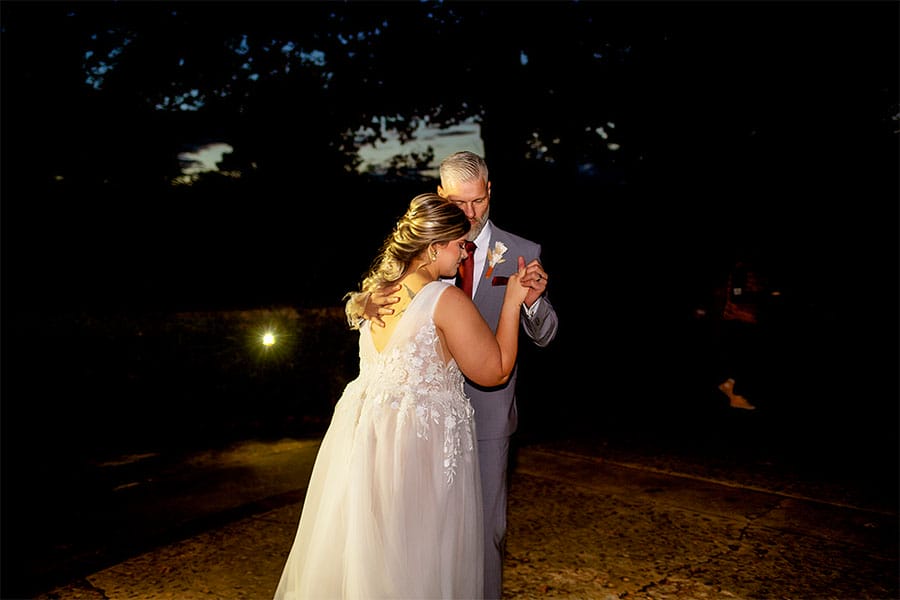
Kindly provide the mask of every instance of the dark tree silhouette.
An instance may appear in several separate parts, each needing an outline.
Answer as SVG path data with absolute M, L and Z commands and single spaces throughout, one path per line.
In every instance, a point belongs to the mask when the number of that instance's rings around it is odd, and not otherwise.
M 550 252 L 579 239 L 599 239 L 609 252 L 625 250 L 627 265 L 603 264 L 624 274 L 645 272 L 661 251 L 679 262 L 701 256 L 722 241 L 719 230 L 758 237 L 775 252 L 784 253 L 801 227 L 820 249 L 828 242 L 817 234 L 848 220 L 812 199 L 835 188 L 850 195 L 858 184 L 869 186 L 865 201 L 881 207 L 896 189 L 897 7 L 889 3 L 344 2 L 15 2 L 2 3 L 5 226 L 14 237 L 39 227 L 49 241 L 35 254 L 53 267 L 61 249 L 97 271 L 93 280 L 98 287 L 114 266 L 107 250 L 118 248 L 145 272 L 161 257 L 156 239 L 166 237 L 171 271 L 177 274 L 179 249 L 242 247 L 229 257 L 259 264 L 294 253 L 300 237 L 337 218 L 347 237 L 371 240 L 369 229 L 388 226 L 398 210 L 384 210 L 407 188 L 433 187 L 408 167 L 422 158 L 403 154 L 390 160 L 388 176 L 374 179 L 356 172 L 360 144 L 382 142 L 389 130 L 409 140 L 420 122 L 444 128 L 474 117 L 478 119 L 505 223 L 530 235 L 540 233 Z M 200 174 L 209 181 L 174 192 L 172 182 L 180 173 L 178 152 L 211 140 L 227 142 L 235 149 L 220 166 L 227 173 Z M 569 198 L 578 198 L 580 232 L 570 233 L 564 210 Z M 345 285 L 331 280 L 311 302 L 331 301 Z M 137 289 L 167 289 L 171 281 L 144 274 Z M 308 290 L 280 287 L 271 300 L 309 297 Z M 48 291 L 43 275 L 25 286 L 38 298 Z M 889 238 L 885 223 L 858 216 L 858 230 L 874 225 Z M 364 258 L 345 258 L 350 273 L 362 271 Z M 324 281 L 334 276 L 329 269 L 312 274 Z M 243 238 L 248 222 L 260 233 Z M 210 287 L 205 301 L 225 290 Z

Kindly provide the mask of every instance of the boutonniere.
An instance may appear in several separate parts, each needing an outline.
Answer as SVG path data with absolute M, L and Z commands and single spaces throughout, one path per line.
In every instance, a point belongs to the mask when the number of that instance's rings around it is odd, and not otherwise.
M 493 249 L 489 248 L 487 253 L 488 263 L 488 268 L 485 274 L 485 279 L 490 279 L 492 275 L 495 266 L 506 261 L 502 257 L 508 248 L 503 242 L 496 241 Z

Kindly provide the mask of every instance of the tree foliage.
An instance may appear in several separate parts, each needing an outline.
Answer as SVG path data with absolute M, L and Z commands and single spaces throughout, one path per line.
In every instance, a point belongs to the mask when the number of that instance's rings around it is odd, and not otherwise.
M 474 117 L 486 124 L 485 130 L 510 134 L 520 153 L 552 163 L 565 146 L 620 115 L 618 73 L 628 65 L 635 41 L 603 35 L 610 27 L 576 3 L 227 2 L 223 3 L 120 2 L 10 3 L 4 5 L 5 36 L 16 57 L 6 59 L 7 83 L 19 96 L 21 109 L 43 104 L 49 137 L 59 147 L 40 168 L 101 179 L 138 176 L 136 164 L 152 179 L 163 168 L 169 176 L 177 163 L 159 164 L 166 145 L 196 143 L 198 139 L 222 137 L 237 147 L 243 162 L 272 177 L 302 172 L 334 175 L 352 170 L 359 145 L 383 142 L 388 129 L 409 140 L 420 122 L 444 128 Z M 659 30 L 642 37 L 648 53 L 661 42 Z M 90 162 L 72 163 L 74 154 Z
M 444 129 L 473 118 L 479 123 L 497 194 L 528 199 L 528 210 L 509 210 L 503 222 L 527 234 L 565 226 L 566 214 L 550 207 L 577 206 L 580 222 L 596 228 L 586 238 L 655 240 L 648 251 L 706 234 L 697 225 L 708 218 L 752 231 L 763 225 L 778 238 L 812 217 L 819 231 L 837 217 L 812 210 L 802 187 L 831 188 L 821 174 L 845 173 L 843 187 L 862 180 L 879 193 L 896 181 L 897 79 L 897 4 L 878 2 L 769 3 L 372 1 L 42 2 L 6 0 L 1 4 L 5 215 L 21 231 L 41 230 L 60 247 L 78 247 L 80 258 L 106 265 L 109 247 L 151 247 L 160 236 L 195 258 L 209 247 L 269 248 L 269 238 L 280 240 L 276 255 L 299 235 L 338 218 L 343 234 L 376 245 L 397 211 L 383 209 L 372 179 L 357 170 L 362 144 L 383 144 L 390 134 L 410 141 L 421 123 Z M 227 142 L 235 150 L 191 189 L 172 189 L 182 151 L 209 142 Z M 401 185 L 399 195 L 433 184 L 417 178 L 423 166 L 439 158 L 430 151 L 391 156 L 387 181 Z M 771 189 L 787 189 L 795 209 L 785 212 L 783 198 Z M 158 256 L 142 250 L 145 264 L 157 268 Z M 263 231 L 245 241 L 242 227 Z

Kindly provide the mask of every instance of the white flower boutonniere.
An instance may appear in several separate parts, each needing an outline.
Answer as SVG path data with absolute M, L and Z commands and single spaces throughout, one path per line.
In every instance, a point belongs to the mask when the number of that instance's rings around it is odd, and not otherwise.
M 496 241 L 493 249 L 488 249 L 487 258 L 488 256 L 488 268 L 485 274 L 485 279 L 490 279 L 492 275 L 495 266 L 506 261 L 502 257 L 508 248 L 503 242 Z

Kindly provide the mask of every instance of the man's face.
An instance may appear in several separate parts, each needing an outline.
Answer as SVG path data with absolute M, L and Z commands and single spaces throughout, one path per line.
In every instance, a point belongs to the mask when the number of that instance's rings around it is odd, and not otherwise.
M 480 180 L 462 182 L 446 187 L 438 185 L 438 195 L 451 201 L 461 208 L 469 219 L 472 226 L 468 239 L 474 239 L 483 228 L 488 217 L 490 200 L 490 182 L 485 183 Z

